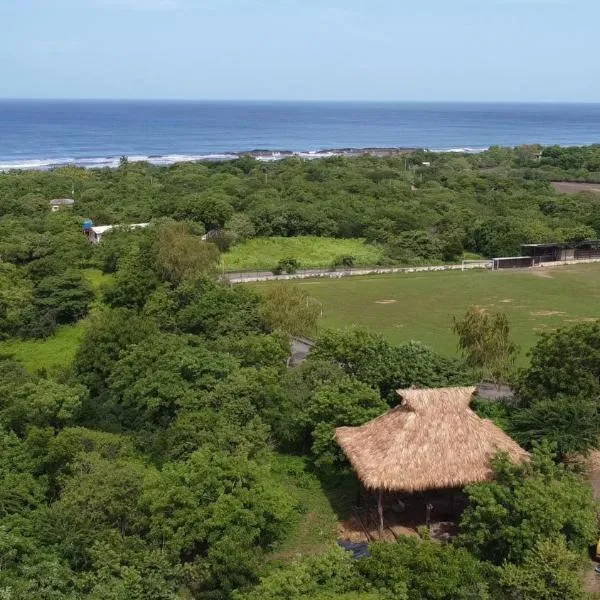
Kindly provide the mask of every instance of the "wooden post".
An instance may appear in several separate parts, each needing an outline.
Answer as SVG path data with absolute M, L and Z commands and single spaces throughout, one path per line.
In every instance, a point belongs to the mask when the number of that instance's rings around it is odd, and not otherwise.
M 433 506 L 429 501 L 426 505 L 426 526 L 429 527 L 431 520 L 431 515 L 433 508 Z
M 382 496 L 382 492 L 381 489 L 378 493 L 378 505 L 379 527 L 379 535 L 380 539 L 383 539 L 384 519 L 383 513 Z

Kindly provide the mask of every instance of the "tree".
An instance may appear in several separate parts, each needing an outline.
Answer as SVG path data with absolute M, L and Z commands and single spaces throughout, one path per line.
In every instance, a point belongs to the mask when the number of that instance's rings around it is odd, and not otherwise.
M 500 586 L 506 597 L 521 600 L 583 600 L 589 599 L 589 595 L 583 588 L 583 561 L 581 555 L 570 550 L 563 536 L 553 538 L 543 539 L 538 542 L 533 550 L 527 552 L 522 565 L 518 566 L 510 563 L 503 565 L 500 572 Z
M 537 443 L 545 441 L 551 443 L 556 449 L 558 458 L 562 460 L 570 455 L 585 454 L 597 447 L 600 436 L 600 414 L 598 401 L 594 398 L 584 397 L 578 397 L 572 398 L 559 396 L 548 400 L 542 400 L 531 402 L 527 407 L 514 409 L 509 416 L 511 421 L 508 425 L 511 435 L 525 447 L 531 448 Z
M 244 592 L 239 592 L 234 595 L 235 600 L 311 600 L 322 597 L 333 599 L 337 598 L 337 594 L 347 594 L 361 591 L 365 587 L 357 572 L 357 564 L 349 553 L 337 548 L 316 556 L 310 556 L 290 565 L 271 572 L 262 577 L 259 585 Z M 348 600 L 376 600 L 380 597 L 376 595 L 368 598 L 358 595 L 342 596 Z M 406 600 L 406 595 L 396 595 L 397 600 Z
M 500 565 L 506 561 L 520 565 L 541 540 L 565 535 L 570 550 L 583 554 L 596 537 L 596 511 L 590 486 L 562 465 L 555 464 L 551 453 L 546 447 L 535 450 L 531 460 L 521 465 L 514 465 L 504 456 L 497 457 L 494 462 L 495 480 L 469 486 L 466 490 L 469 503 L 461 519 L 459 542 L 479 558 Z
M 472 376 L 460 362 L 441 357 L 426 346 L 418 342 L 410 342 L 393 347 L 381 334 L 357 328 L 345 330 L 327 330 L 320 334 L 308 360 L 325 360 L 338 365 L 348 374 L 367 384 L 380 390 L 382 396 L 393 404 L 396 400 L 395 390 L 412 386 L 425 387 L 442 387 L 472 383 Z
M 355 426 L 360 425 L 384 413 L 388 408 L 387 404 L 382 400 L 378 392 L 365 384 L 349 378 L 345 378 L 341 381 L 318 388 L 308 401 L 304 409 L 305 426 L 310 432 L 310 436 L 312 440 L 312 452 L 316 459 L 317 464 L 322 466 L 338 464 L 344 462 L 343 454 L 333 438 L 335 428 L 339 426 Z
M 521 375 L 518 385 L 518 396 L 526 406 L 534 400 L 553 399 L 561 396 L 597 398 L 600 394 L 600 322 L 580 324 L 560 329 L 555 332 L 541 335 L 537 343 L 531 351 L 530 367 Z
M 235 213 L 227 222 L 225 226 L 226 230 L 232 234 L 234 243 L 240 243 L 252 238 L 256 235 L 256 229 L 250 217 L 244 213 Z
M 213 229 L 222 228 L 225 224 L 233 215 L 233 209 L 227 195 L 219 191 L 208 191 L 198 194 L 185 196 L 178 201 L 174 210 L 169 211 L 172 216 L 180 220 L 185 220 L 200 221 L 204 226 L 207 232 Z
M 433 541 L 406 537 L 398 539 L 395 544 L 377 543 L 370 546 L 371 556 L 358 564 L 358 569 L 364 579 L 372 586 L 383 594 L 402 594 L 405 588 L 407 600 L 434 600 L 450 598 L 458 600 L 486 600 L 492 597 L 490 593 L 494 586 L 494 578 L 489 567 L 463 549 L 450 545 L 443 545 Z
M 208 276 L 216 275 L 219 258 L 219 251 L 216 245 L 209 242 L 203 241 L 201 237 L 191 234 L 187 225 L 183 223 L 175 223 L 173 224 L 164 224 L 158 227 L 157 238 L 155 244 L 157 272 L 163 281 L 168 281 L 176 285 L 184 281 L 193 281 Z
M 24 313 L 31 301 L 32 293 L 32 287 L 31 283 L 18 268 L 11 264 L 0 262 L 0 339 L 14 335 L 18 329 L 23 323 Z
M 269 287 L 265 294 L 261 309 L 261 316 L 268 329 L 284 331 L 290 335 L 310 335 L 315 331 L 318 320 L 321 314 L 321 307 L 305 290 L 297 286 L 284 283 L 279 283 Z
M 15 431 L 23 435 L 30 426 L 45 427 L 50 427 L 57 431 L 68 425 L 75 423 L 81 413 L 83 403 L 88 391 L 81 385 L 70 386 L 56 382 L 50 379 L 42 379 L 34 383 L 27 383 L 12 394 L 12 402 L 0 413 L 5 421 Z
M 180 332 L 204 335 L 208 339 L 218 339 L 223 336 L 235 335 L 239 336 L 262 332 L 260 312 L 261 304 L 260 296 L 253 290 L 245 286 L 238 286 L 231 288 L 223 284 L 219 284 L 209 281 L 204 281 L 195 285 L 195 290 L 190 290 L 190 286 L 180 286 L 175 292 L 179 309 L 175 316 L 176 326 Z
M 185 462 L 166 464 L 161 473 L 147 479 L 141 504 L 149 515 L 148 538 L 170 556 L 184 557 L 188 563 L 187 576 L 190 585 L 200 591 L 220 590 L 220 597 L 229 595 L 233 589 L 246 586 L 255 580 L 262 551 L 282 536 L 291 515 L 290 497 L 278 486 L 274 485 L 268 467 L 250 460 L 242 454 L 234 455 L 212 450 L 198 450 Z
M 118 268 L 112 284 L 104 290 L 104 299 L 109 306 L 136 309 L 140 310 L 144 305 L 148 297 L 159 285 L 159 278 L 156 272 L 156 255 L 152 239 L 148 237 L 142 237 L 137 244 L 132 245 L 126 253 L 121 256 L 118 262 Z
M 169 334 L 159 334 L 145 339 L 143 343 L 133 345 L 121 353 L 119 361 L 113 366 L 109 380 L 111 403 L 117 417 L 124 427 L 141 430 L 169 425 L 181 408 L 192 405 L 196 392 L 210 389 L 237 367 L 237 362 L 231 356 L 212 352 L 206 348 L 202 340 L 196 340 L 190 336 L 177 336 Z
M 130 345 L 140 342 L 156 330 L 152 322 L 137 315 L 134 311 L 123 309 L 104 310 L 91 316 L 89 325 L 76 353 L 73 367 L 76 378 L 90 390 L 91 401 L 86 408 L 89 413 L 85 416 L 96 424 L 102 421 L 101 415 L 96 413 L 98 399 L 104 396 L 107 388 L 107 381 L 121 353 Z
M 482 308 L 472 307 L 461 321 L 454 318 L 453 329 L 459 338 L 459 347 L 463 354 L 468 365 L 473 368 L 479 370 L 484 377 L 491 377 L 496 383 L 500 383 L 508 375 L 515 360 L 518 348 L 510 338 L 510 329 L 507 317 L 504 313 L 498 313 L 491 315 Z
M 94 297 L 94 293 L 90 285 L 80 272 L 74 270 L 70 270 L 62 274 L 46 277 L 37 283 L 33 290 L 32 304 L 25 314 L 25 323 L 21 331 L 25 337 L 43 337 L 51 333 L 56 325 L 72 323 L 82 318 L 88 313 L 90 305 Z

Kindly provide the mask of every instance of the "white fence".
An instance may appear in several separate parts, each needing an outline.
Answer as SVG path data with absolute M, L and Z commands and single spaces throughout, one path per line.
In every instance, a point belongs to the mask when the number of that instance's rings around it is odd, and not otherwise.
M 321 269 L 300 270 L 292 274 L 274 275 L 268 272 L 240 273 L 225 273 L 221 278 L 232 284 L 268 281 L 280 281 L 315 278 L 331 278 L 335 279 L 353 276 L 380 274 L 394 274 L 457 270 L 491 268 L 491 262 L 479 263 L 468 265 L 458 264 L 412 267 L 376 267 L 354 268 L 341 270 Z
M 342 270 L 320 269 L 300 270 L 293 274 L 274 275 L 266 271 L 254 272 L 224 273 L 220 279 L 232 284 L 248 283 L 268 281 L 279 281 L 320 278 L 338 279 L 353 276 L 384 274 L 401 274 L 425 272 L 481 269 L 492 270 L 494 261 L 475 261 L 470 263 L 413 267 L 370 267 L 346 269 Z M 534 269 L 541 267 L 554 267 L 578 264 L 600 263 L 600 258 L 593 259 L 577 259 L 565 261 L 544 262 L 529 268 Z

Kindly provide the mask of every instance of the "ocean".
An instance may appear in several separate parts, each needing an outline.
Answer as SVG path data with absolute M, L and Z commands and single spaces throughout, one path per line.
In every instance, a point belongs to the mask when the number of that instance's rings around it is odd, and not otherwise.
M 66 101 L 0 100 L 0 171 L 14 168 L 45 169 L 60 165 L 73 164 L 91 168 L 116 166 L 121 156 L 165 165 L 183 161 L 228 159 L 244 152 L 264 150 L 259 156 L 263 161 L 281 158 L 279 152 L 292 151 L 308 158 L 336 154 L 340 149 L 383 148 L 426 148 L 431 150 L 477 152 L 494 145 L 513 146 L 530 143 L 572 145 L 600 144 L 600 104 L 430 103 L 332 103 L 147 101 Z

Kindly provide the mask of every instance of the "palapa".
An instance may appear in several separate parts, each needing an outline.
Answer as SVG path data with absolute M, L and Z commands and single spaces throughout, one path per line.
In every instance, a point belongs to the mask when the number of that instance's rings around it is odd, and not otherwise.
M 491 460 L 497 452 L 506 452 L 511 462 L 520 463 L 527 459 L 528 453 L 491 421 L 479 417 L 469 406 L 476 387 L 456 387 L 452 388 L 398 390 L 402 403 L 379 417 L 359 427 L 340 427 L 336 429 L 335 437 L 366 489 L 396 492 L 415 492 L 433 489 L 461 488 L 469 484 L 489 479 L 492 475 Z

